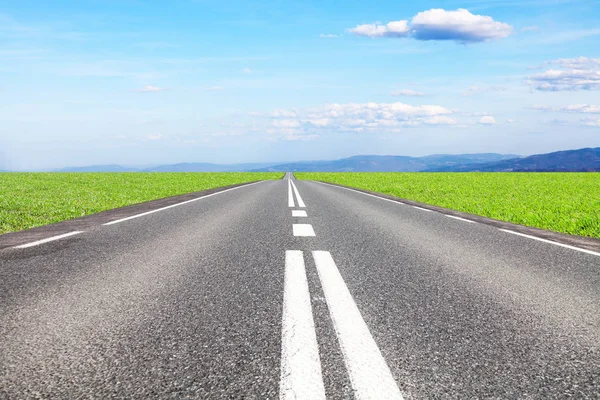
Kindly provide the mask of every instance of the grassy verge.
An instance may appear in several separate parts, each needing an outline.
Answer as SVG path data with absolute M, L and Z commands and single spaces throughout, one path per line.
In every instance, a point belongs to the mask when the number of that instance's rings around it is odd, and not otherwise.
M 0 173 L 0 234 L 39 226 L 79 217 L 110 209 L 161 198 L 235 184 L 259 180 L 280 179 L 283 173 Z
M 570 234 L 600 238 L 600 173 L 295 173 L 296 178 L 326 181 L 387 194 L 399 197 L 515 223 Z

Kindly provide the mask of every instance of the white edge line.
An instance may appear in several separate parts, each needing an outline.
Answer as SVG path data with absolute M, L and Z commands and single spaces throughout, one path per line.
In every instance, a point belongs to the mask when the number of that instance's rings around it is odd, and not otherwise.
M 498 229 L 501 231 L 528 238 L 555 245 L 566 248 L 589 254 L 597 256 L 600 256 L 600 253 L 585 249 L 553 241 L 521 233 L 509 230 L 503 229 Z
M 281 370 L 280 375 L 280 400 L 326 400 L 320 360 L 308 283 L 306 275 L 303 252 L 298 250 L 287 250 L 285 254 L 285 269 L 282 326 Z
M 141 217 L 147 215 L 168 209 L 179 206 L 210 197 L 227 192 L 233 190 L 265 182 L 266 181 L 259 181 L 244 185 L 243 185 L 228 189 L 196 198 L 171 205 L 157 209 L 142 213 L 105 223 L 102 225 L 110 225 Z
M 290 180 L 292 187 L 295 193 L 297 199 L 298 205 L 300 208 L 304 208 L 306 207 L 305 204 L 302 199 L 298 190 L 293 181 Z
M 414 208 L 421 210 L 431 212 L 435 212 L 432 210 L 428 209 L 417 206 L 411 206 Z
M 499 229 L 499 230 L 521 236 L 548 243 L 578 251 L 597 256 L 600 256 L 600 253 L 589 250 L 576 247 L 540 238 L 534 236 L 528 235 L 513 231 L 503 229 Z M 334 185 L 325 182 L 315 181 L 311 181 L 317 183 L 335 187 L 355 192 L 382 200 L 394 203 L 401 204 L 405 203 L 388 199 L 374 195 L 350 188 Z M 443 214 L 453 218 L 460 218 L 445 214 Z M 469 221 L 469 222 L 477 223 L 473 221 Z
M 71 232 L 55 236 L 37 241 L 29 243 L 16 246 L 12 247 L 15 248 L 22 249 L 31 247 L 50 242 L 61 239 L 78 234 L 83 233 L 83 231 L 74 231 L 72 232 Z
M 337 335 L 354 393 L 355 399 L 373 399 L 402 400 L 403 397 L 391 372 L 386 362 L 343 279 L 330 253 L 326 251 L 313 251 L 313 256 L 334 327 Z
M 476 221 L 474 221 L 463 218 L 456 216 L 445 214 L 447 217 L 462 221 L 470 223 L 476 223 Z
M 500 230 L 509 233 L 522 236 L 563 247 L 578 251 L 597 256 L 600 256 L 600 253 L 556 242 L 540 238 L 533 236 L 520 233 L 513 231 L 502 229 L 498 229 Z M 315 181 L 311 181 L 317 183 L 344 189 L 355 192 L 382 200 L 394 203 L 401 204 L 405 203 L 388 199 L 374 195 L 350 188 L 334 185 L 325 182 Z M 452 218 L 460 218 L 445 214 L 443 214 Z M 477 223 L 474 221 L 464 220 L 470 222 Z

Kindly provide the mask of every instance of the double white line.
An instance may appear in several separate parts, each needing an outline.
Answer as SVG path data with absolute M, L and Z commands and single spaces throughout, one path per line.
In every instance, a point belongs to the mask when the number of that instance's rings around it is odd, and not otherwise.
M 335 330 L 349 375 L 356 399 L 378 399 L 403 400 L 402 395 L 384 359 L 358 309 L 330 253 L 325 251 L 312 251 L 313 256 Z M 320 361 L 304 261 L 303 251 L 286 251 L 283 319 L 282 328 L 282 359 L 280 389 L 280 399 L 285 400 L 292 399 L 299 400 L 326 399 Z
M 301 208 L 305 208 L 306 206 L 301 197 L 295 185 L 292 180 L 288 178 L 288 206 L 291 207 L 295 207 L 294 198 L 293 199 L 292 189 L 295 194 L 297 199 L 298 205 Z

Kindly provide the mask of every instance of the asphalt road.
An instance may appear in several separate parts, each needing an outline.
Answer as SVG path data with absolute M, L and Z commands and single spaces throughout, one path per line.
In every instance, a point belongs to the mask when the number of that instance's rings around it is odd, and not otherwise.
M 504 232 L 493 226 L 462 220 L 323 183 L 281 180 L 249 185 L 146 215 L 87 228 L 84 232 L 27 247 L 0 249 L 0 399 L 150 398 L 363 399 L 579 399 L 600 397 L 600 255 Z

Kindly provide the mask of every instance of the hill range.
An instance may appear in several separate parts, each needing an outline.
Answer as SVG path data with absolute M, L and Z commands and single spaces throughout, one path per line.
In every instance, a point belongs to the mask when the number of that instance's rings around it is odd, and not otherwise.
M 309 161 L 284 164 L 253 170 L 262 172 L 271 171 L 300 172 L 416 172 L 476 164 L 494 162 L 516 158 L 518 155 L 508 155 L 492 153 L 472 154 L 450 155 L 446 154 L 432 155 L 422 157 L 394 156 L 360 155 L 333 161 Z
M 512 154 L 485 153 L 452 155 L 448 154 L 439 154 L 419 157 L 384 155 L 360 155 L 336 160 L 322 161 L 305 161 L 286 163 L 253 163 L 231 164 L 196 163 L 183 163 L 163 165 L 147 168 L 139 168 L 116 165 L 99 165 L 64 168 L 53 172 L 242 172 L 246 171 L 259 172 L 279 171 L 286 172 L 472 172 L 476 171 L 485 172 L 573 172 L 600 171 L 600 147 L 561 151 L 524 157 Z
M 546 154 L 534 155 L 522 158 L 517 158 L 493 162 L 473 164 L 467 164 L 428 169 L 432 172 L 469 172 L 473 171 L 490 172 L 587 172 L 600 171 L 600 148 L 583 148 L 585 149 L 561 151 Z

